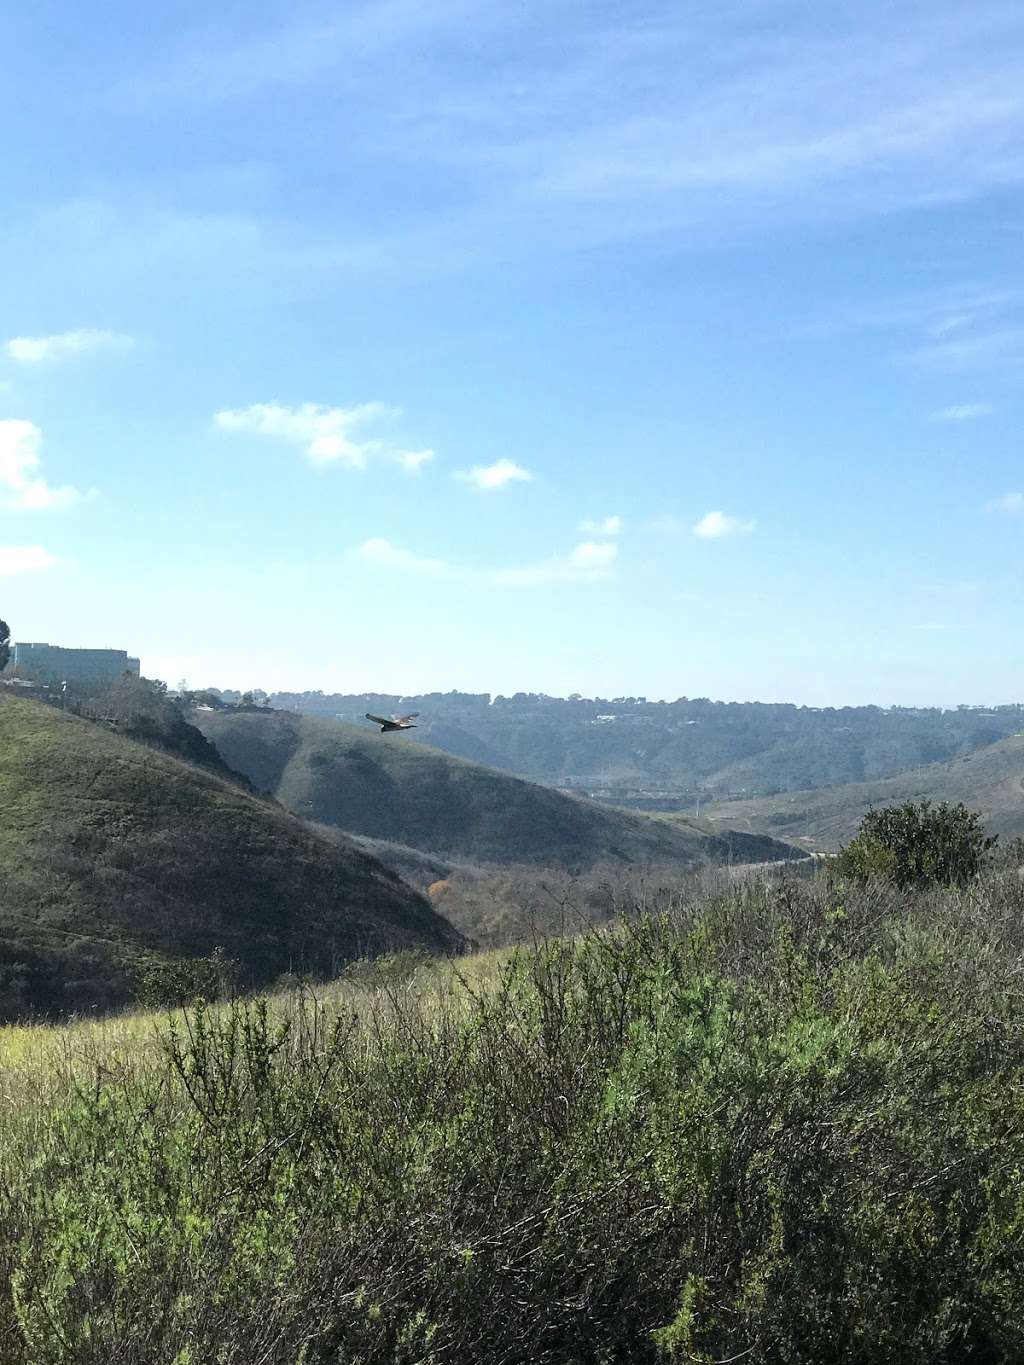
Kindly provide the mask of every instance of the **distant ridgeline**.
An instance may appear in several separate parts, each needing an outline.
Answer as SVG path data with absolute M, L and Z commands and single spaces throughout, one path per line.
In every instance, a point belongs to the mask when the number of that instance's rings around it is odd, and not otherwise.
M 876 778 L 973 752 L 1024 729 L 1024 706 L 884 709 L 876 706 L 815 708 L 783 704 L 713 702 L 704 698 L 652 703 L 641 697 L 608 699 L 558 698 L 521 692 L 509 697 L 453 692 L 410 696 L 308 692 L 271 694 L 271 706 L 364 724 L 364 712 L 421 711 L 418 739 L 436 748 L 530 778 L 611 799 L 630 792 L 637 801 L 656 804 L 688 794 L 714 796 L 766 794 Z

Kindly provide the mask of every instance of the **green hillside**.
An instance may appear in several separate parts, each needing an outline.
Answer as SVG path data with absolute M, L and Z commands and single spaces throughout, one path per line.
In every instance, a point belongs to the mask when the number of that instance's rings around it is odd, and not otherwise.
M 342 840 L 326 840 L 277 808 L 204 771 L 40 704 L 4 698 L 0 700 L 0 1018 L 32 1010 L 56 1011 L 117 1004 L 130 998 L 142 962 L 206 956 L 218 948 L 238 962 L 243 983 L 264 983 L 291 969 L 330 974 L 351 958 L 390 947 L 454 948 L 459 936 L 411 889 L 373 859 Z
M 358 834 L 483 863 L 522 863 L 558 868 L 587 868 L 602 862 L 760 861 L 787 857 L 793 850 L 767 839 L 727 833 L 713 834 L 694 821 L 668 824 L 583 801 L 418 744 L 407 735 L 380 735 L 373 729 L 284 712 L 198 712 L 191 719 L 217 747 L 227 764 L 304 818 Z
M 1018 734 L 951 762 L 930 764 L 885 780 L 858 783 L 718 805 L 710 813 L 713 822 L 787 839 L 811 850 L 832 850 L 853 835 L 868 808 L 924 798 L 965 804 L 983 815 L 987 829 L 1005 839 L 1024 835 L 1024 734 Z

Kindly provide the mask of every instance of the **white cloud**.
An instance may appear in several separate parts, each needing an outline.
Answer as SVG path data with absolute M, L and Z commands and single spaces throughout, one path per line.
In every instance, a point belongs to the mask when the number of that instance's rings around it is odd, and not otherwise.
M 221 410 L 214 415 L 215 425 L 221 430 L 246 433 L 278 439 L 302 447 L 307 459 L 318 468 L 337 461 L 350 468 L 364 469 L 370 456 L 382 451 L 381 443 L 375 440 L 361 441 L 353 438 L 352 432 L 397 414 L 395 410 L 380 402 L 369 402 L 351 408 L 327 407 L 309 403 L 294 407 L 271 402 L 255 404 L 243 409 Z
M 745 520 L 717 511 L 710 511 L 692 527 L 693 534 L 704 539 L 719 539 L 732 535 L 750 533 L 755 529 L 756 520 Z
M 993 500 L 988 504 L 989 510 L 1014 515 L 1024 514 L 1024 493 L 1017 491 L 1011 491 Z
M 376 537 L 367 540 L 350 552 L 350 557 L 377 565 L 439 577 L 461 576 L 462 572 L 458 567 L 441 560 L 418 556 L 403 548 L 396 546 L 386 538 Z
M 6 507 L 25 510 L 53 510 L 66 508 L 78 501 L 80 494 L 74 486 L 51 487 L 38 472 L 41 462 L 39 453 L 42 437 L 40 429 L 29 421 L 18 419 L 0 420 L 0 490 L 6 490 L 6 495 L 0 499 Z
M 617 536 L 622 532 L 624 524 L 623 517 L 616 515 L 612 515 L 599 520 L 586 520 L 581 523 L 579 530 L 592 535 Z
M 490 466 L 475 466 L 469 470 L 456 472 L 454 478 L 469 483 L 475 490 L 483 492 L 499 490 L 514 482 L 530 482 L 533 476 L 528 470 L 508 459 L 500 459 Z
M 992 406 L 985 403 L 976 403 L 972 404 L 962 404 L 949 406 L 936 414 L 936 419 L 947 422 L 961 422 L 985 417 L 991 415 L 994 410 Z
M 568 555 L 554 557 L 536 564 L 493 571 L 488 575 L 491 581 L 501 586 L 537 586 L 556 583 L 589 583 L 606 579 L 612 575 L 618 554 L 618 546 L 613 543 L 588 542 L 577 545 Z
M 435 459 L 435 453 L 431 448 L 418 451 L 400 451 L 396 457 L 398 462 L 407 473 L 418 474 L 424 466 Z
M 40 546 L 8 546 L 0 545 L 0 577 L 5 577 L 44 571 L 53 567 L 58 563 L 57 558 Z
M 616 560 L 618 553 L 618 547 L 611 543 L 599 543 L 588 541 L 577 545 L 570 554 L 569 561 L 573 567 L 588 571 L 607 568 Z
M 567 554 L 529 565 L 495 569 L 482 569 L 457 565 L 443 560 L 420 556 L 380 536 L 365 541 L 349 553 L 349 558 L 385 568 L 438 578 L 446 578 L 497 586 L 528 587 L 559 583 L 589 583 L 608 578 L 613 574 L 619 547 L 613 543 L 583 542 L 576 546 Z
M 102 349 L 130 347 L 134 344 L 132 338 L 120 333 L 96 329 L 79 329 L 47 336 L 28 337 L 22 336 L 9 339 L 6 344 L 6 352 L 10 359 L 23 364 L 39 364 Z

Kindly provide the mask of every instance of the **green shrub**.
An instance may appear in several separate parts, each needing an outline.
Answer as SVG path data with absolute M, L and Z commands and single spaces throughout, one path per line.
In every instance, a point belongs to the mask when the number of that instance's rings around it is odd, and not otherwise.
M 150 958 L 137 971 L 136 997 L 140 1003 L 152 1008 L 187 1006 L 199 1000 L 211 1001 L 228 997 L 236 987 L 239 975 L 238 964 L 226 956 L 221 948 L 216 948 L 209 956 L 189 958 Z
M 305 990 L 272 1007 L 262 1000 L 194 1009 L 166 1026 L 159 1052 L 79 1080 L 47 1110 L 7 1111 L 0 1139 L 0 1269 L 13 1287 L 0 1306 L 0 1360 L 16 1365 L 196 1362 L 325 1365 L 651 1365 L 745 1359 L 773 1365 L 953 1365 L 1024 1360 L 1024 998 L 1021 935 L 1024 887 L 1011 875 L 981 883 L 969 897 L 944 888 L 908 900 L 891 887 L 838 890 L 827 881 L 746 885 L 717 900 L 608 932 L 519 952 L 484 987 L 429 973 L 358 984 L 329 1009 Z
M 964 885 L 980 873 L 997 838 L 985 836 L 980 816 L 963 805 L 937 804 L 926 800 L 868 811 L 855 838 L 841 850 L 835 866 L 838 873 L 864 882 L 875 878 L 890 881 L 900 888 L 932 884 Z

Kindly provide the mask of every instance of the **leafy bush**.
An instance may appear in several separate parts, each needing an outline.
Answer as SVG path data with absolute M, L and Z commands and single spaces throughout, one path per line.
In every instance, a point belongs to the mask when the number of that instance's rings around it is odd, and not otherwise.
M 43 1106 L 8 1107 L 0 1137 L 0 1269 L 13 1287 L 0 1306 L 0 1358 L 12 1365 L 149 1365 L 152 1361 L 329 1365 L 595 1365 L 747 1359 L 774 1365 L 950 1365 L 1024 1360 L 1021 1246 L 1024 1239 L 1024 886 L 1011 875 L 981 883 L 969 898 L 949 889 L 909 898 L 878 884 L 839 896 L 827 881 L 742 887 L 710 903 L 514 955 L 487 980 L 458 976 L 473 964 L 400 975 L 372 993 L 360 982 L 330 1006 L 299 990 L 287 1002 L 198 1007 L 165 1026 L 159 1051 L 83 1068 Z
M 963 805 L 937 804 L 924 800 L 869 811 L 862 821 L 857 836 L 840 851 L 836 866 L 841 874 L 862 881 L 878 878 L 890 881 L 900 888 L 929 884 L 963 885 L 978 876 L 985 864 L 987 852 L 997 843 L 996 837 L 985 836 L 980 816 Z
M 152 958 L 145 960 L 138 970 L 136 992 L 139 1002 L 150 1007 L 185 1006 L 200 1000 L 209 1001 L 224 998 L 232 994 L 239 977 L 239 964 L 228 958 L 220 948 L 216 948 L 209 956 L 190 958 Z

